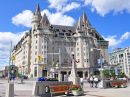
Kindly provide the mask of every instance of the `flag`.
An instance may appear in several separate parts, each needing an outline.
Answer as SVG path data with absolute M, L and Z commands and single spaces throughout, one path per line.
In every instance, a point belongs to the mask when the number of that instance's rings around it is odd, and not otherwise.
M 79 62 L 75 60 L 76 64 L 77 63 Z
M 71 63 L 69 62 L 71 61 L 67 60 L 68 63 Z
M 59 61 L 60 63 L 60 58 Z M 61 62 L 62 64 L 62 61 Z

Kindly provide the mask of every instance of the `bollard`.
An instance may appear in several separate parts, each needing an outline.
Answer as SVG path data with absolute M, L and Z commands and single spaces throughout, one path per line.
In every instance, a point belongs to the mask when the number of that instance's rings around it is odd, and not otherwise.
M 8 83 L 6 89 L 6 96 L 4 97 L 14 97 L 14 83 Z

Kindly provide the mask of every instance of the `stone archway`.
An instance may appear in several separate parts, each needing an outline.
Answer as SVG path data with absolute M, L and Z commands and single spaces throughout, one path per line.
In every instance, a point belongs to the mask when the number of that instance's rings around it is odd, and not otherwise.
M 83 71 L 77 71 L 77 74 L 80 76 L 78 77 L 83 77 Z
M 62 77 L 62 81 L 64 81 L 64 75 L 68 74 L 67 73 L 66 71 L 61 71 Z

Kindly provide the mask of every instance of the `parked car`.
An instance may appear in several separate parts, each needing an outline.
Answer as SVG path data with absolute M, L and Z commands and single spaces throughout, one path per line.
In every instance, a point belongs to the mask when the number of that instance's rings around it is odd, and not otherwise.
M 43 77 L 39 77 L 38 79 L 38 83 L 40 81 L 46 81 L 47 79 Z
M 58 81 L 58 80 L 54 78 L 50 78 L 45 81 Z

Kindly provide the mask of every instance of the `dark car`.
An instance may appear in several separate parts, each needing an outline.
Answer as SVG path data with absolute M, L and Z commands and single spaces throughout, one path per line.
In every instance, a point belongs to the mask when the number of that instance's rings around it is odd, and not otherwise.
M 40 81 L 46 81 L 47 79 L 43 77 L 39 77 L 38 79 L 38 83 Z
M 54 78 L 50 78 L 45 81 L 58 81 L 58 80 Z

